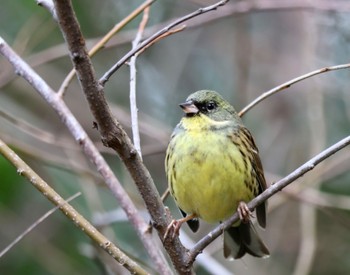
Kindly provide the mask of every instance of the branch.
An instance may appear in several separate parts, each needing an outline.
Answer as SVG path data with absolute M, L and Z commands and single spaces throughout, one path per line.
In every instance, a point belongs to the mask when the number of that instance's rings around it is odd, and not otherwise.
M 270 96 L 276 93 L 288 88 L 292 85 L 310 77 L 327 72 L 337 70 L 350 68 L 350 63 L 347 64 L 337 65 L 336 66 L 326 67 L 316 70 L 306 74 L 293 79 L 278 86 L 264 93 L 249 104 L 245 107 L 239 112 L 239 116 L 243 116 L 246 112 L 265 99 Z
M 137 72 L 136 65 L 136 61 L 138 54 L 135 54 L 130 60 L 129 67 L 130 65 L 130 103 L 131 121 L 133 140 L 135 148 L 142 160 L 142 154 L 141 150 L 140 137 L 138 123 L 138 110 L 136 100 L 136 76 Z M 149 18 L 149 6 L 144 11 L 143 17 L 139 26 L 139 28 L 135 38 L 132 44 L 133 48 L 137 47 L 141 40 L 143 35 L 143 33 Z
M 148 232 L 148 225 L 139 214 L 136 208 L 116 177 L 106 162 L 96 148 L 93 143 L 74 116 L 62 100 L 46 83 L 39 75 L 35 72 L 6 44 L 4 40 L 0 37 L 0 52 L 13 66 L 18 74 L 22 76 L 50 105 L 57 113 L 62 121 L 69 130 L 77 142 L 81 145 L 84 152 L 94 165 L 102 176 L 106 184 L 113 194 L 117 199 L 119 204 L 127 214 L 128 218 L 134 227 L 145 247 L 153 260 L 160 258 L 159 251 L 155 249 L 153 240 L 152 240 L 150 232 Z
M 294 181 L 313 169 L 317 165 L 338 151 L 342 149 L 350 144 L 350 136 L 348 136 L 320 153 L 298 168 L 288 175 L 282 179 L 278 181 L 265 190 L 265 191 L 248 203 L 248 208 L 252 211 L 259 205 Z M 234 215 L 213 230 L 199 241 L 189 252 L 186 260 L 187 264 L 191 264 L 199 253 L 214 240 L 221 235 L 223 231 L 239 220 L 239 216 L 236 212 Z
M 133 56 L 145 47 L 146 47 L 159 37 L 165 34 L 178 25 L 193 18 L 211 11 L 215 10 L 221 6 L 223 6 L 230 0 L 222 0 L 212 5 L 202 8 L 198 9 L 198 10 L 180 18 L 171 23 L 141 43 L 140 42 L 139 46 L 134 48 L 130 51 L 122 58 L 109 70 L 104 74 L 100 80 L 100 84 L 104 86 L 109 79 L 121 66 Z
M 33 186 L 40 191 L 43 195 L 60 209 L 62 213 L 66 215 L 80 230 L 95 242 L 122 265 L 131 272 L 135 272 L 138 274 L 147 274 L 147 272 L 142 269 L 116 246 L 102 234 L 87 220 L 69 204 L 37 174 L 13 151 L 0 139 L 0 153 L 16 168 L 18 173 L 28 179 Z

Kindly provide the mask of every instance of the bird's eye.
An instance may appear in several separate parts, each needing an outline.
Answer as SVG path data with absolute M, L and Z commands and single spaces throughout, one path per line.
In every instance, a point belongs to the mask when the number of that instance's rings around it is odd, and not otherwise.
M 217 106 L 215 102 L 211 101 L 206 104 L 206 108 L 209 112 L 210 111 L 214 110 Z

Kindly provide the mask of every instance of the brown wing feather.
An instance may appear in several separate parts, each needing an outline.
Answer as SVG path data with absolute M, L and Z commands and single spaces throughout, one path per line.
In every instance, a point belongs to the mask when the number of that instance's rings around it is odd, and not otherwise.
M 259 183 L 258 194 L 256 196 L 262 193 L 267 187 L 266 181 L 264 175 L 262 164 L 259 156 L 259 152 L 257 147 L 251 134 L 248 129 L 243 126 L 239 126 L 236 130 L 234 136 L 232 134 L 233 142 L 238 143 L 240 142 L 236 139 L 241 139 L 241 142 L 245 143 L 245 145 L 248 149 L 250 153 L 252 167 L 255 173 L 257 182 Z M 257 206 L 256 210 L 258 222 L 261 227 L 266 228 L 266 215 L 267 201 Z

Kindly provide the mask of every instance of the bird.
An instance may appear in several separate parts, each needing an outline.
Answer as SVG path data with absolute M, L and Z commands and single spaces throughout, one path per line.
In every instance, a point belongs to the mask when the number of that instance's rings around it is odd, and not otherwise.
M 199 225 L 199 219 L 212 223 L 221 222 L 231 217 L 237 210 L 240 220 L 224 231 L 224 258 L 238 259 L 247 254 L 264 259 L 270 255 L 269 250 L 259 236 L 251 220 L 252 214 L 247 205 L 249 201 L 264 191 L 267 187 L 262 165 L 257 147 L 251 134 L 244 124 L 232 105 L 217 92 L 209 90 L 200 90 L 188 96 L 184 103 L 179 104 L 183 111 L 184 115 L 173 131 L 166 151 L 165 164 L 166 175 L 171 194 L 184 217 L 178 220 L 173 220 L 167 228 L 164 238 L 177 235 L 182 224 L 187 222 L 192 231 L 197 232 Z M 261 228 L 266 228 L 266 219 L 267 203 L 265 202 L 256 207 L 256 219 Z

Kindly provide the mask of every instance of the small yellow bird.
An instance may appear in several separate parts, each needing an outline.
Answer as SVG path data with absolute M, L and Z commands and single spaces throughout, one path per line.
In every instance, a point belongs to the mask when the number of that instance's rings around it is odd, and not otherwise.
M 244 125 L 234 108 L 216 92 L 207 90 L 201 90 L 190 95 L 185 102 L 179 105 L 186 114 L 174 130 L 167 150 L 165 164 L 170 191 L 185 218 L 173 222 L 169 225 L 166 236 L 172 229 L 174 234 L 178 233 L 182 223 L 186 222 L 195 233 L 199 226 L 198 218 L 210 223 L 223 221 L 238 211 L 241 221 L 235 224 L 224 233 L 224 256 L 239 259 L 247 253 L 256 257 L 267 257 L 269 253 L 268 249 L 258 236 L 250 220 L 251 213 L 246 204 L 266 189 L 266 183 L 261 162 L 258 154 L 258 150 L 250 133 Z M 257 206 L 256 212 L 259 225 L 265 229 L 266 223 L 266 203 Z

